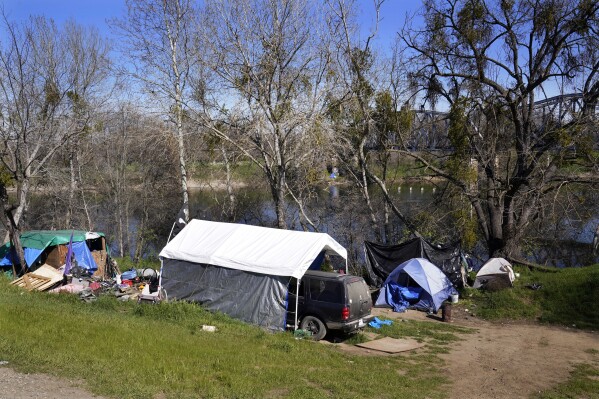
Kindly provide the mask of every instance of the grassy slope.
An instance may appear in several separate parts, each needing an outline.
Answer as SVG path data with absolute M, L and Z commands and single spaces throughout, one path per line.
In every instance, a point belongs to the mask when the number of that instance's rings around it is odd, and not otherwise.
M 522 275 L 516 281 L 513 289 L 490 293 L 469 289 L 462 293 L 465 300 L 462 306 L 469 306 L 474 309 L 478 316 L 489 319 L 509 318 L 514 319 L 536 319 L 541 322 L 570 326 L 574 325 L 579 328 L 599 330 L 599 312 L 596 307 L 599 302 L 599 265 L 580 268 L 571 268 L 563 269 L 552 272 L 530 271 L 526 268 L 515 268 Z M 526 286 L 535 283 L 541 285 L 540 290 L 532 290 Z
M 90 304 L 80 302 L 76 296 L 25 292 L 8 285 L 4 279 L 0 279 L 0 360 L 6 360 L 20 371 L 41 372 L 83 379 L 94 393 L 122 398 L 147 398 L 161 392 L 167 397 L 177 398 L 194 397 L 380 397 L 441 398 L 445 379 L 438 371 L 439 363 L 433 351 L 399 357 L 370 357 L 350 355 L 332 347 L 304 340 L 295 340 L 290 333 L 272 334 L 221 315 L 213 315 L 194 305 L 183 303 L 151 305 L 118 302 L 108 296 Z M 216 325 L 219 330 L 215 333 L 201 332 L 202 324 Z
M 0 360 L 8 360 L 12 366 L 22 371 L 43 372 L 83 379 L 95 393 L 122 398 L 147 398 L 161 392 L 167 397 L 179 398 L 192 397 L 387 397 L 440 398 L 444 396 L 443 384 L 447 382 L 441 372 L 442 363 L 436 354 L 446 351 L 448 345 L 470 330 L 447 324 L 409 321 L 382 328 L 378 333 L 394 337 L 413 337 L 428 344 L 425 351 L 401 357 L 367 357 L 350 355 L 331 347 L 293 338 L 290 333 L 272 334 L 221 315 L 211 314 L 194 305 L 183 303 L 144 305 L 117 302 L 113 297 L 104 297 L 92 304 L 81 303 L 76 296 L 26 292 L 8 285 L 5 279 L 0 278 Z M 468 290 L 459 305 L 475 309 L 478 315 L 487 318 L 536 318 L 544 322 L 596 329 L 599 324 L 596 308 L 599 292 L 599 265 L 587 268 L 563 270 L 557 273 L 530 272 L 523 269 L 514 289 L 496 293 L 484 293 Z M 549 398 L 560 397 L 566 392 L 576 392 L 569 397 L 595 397 L 598 369 L 591 365 L 580 365 L 567 382 L 539 396 Z M 216 325 L 217 333 L 201 332 L 202 324 Z M 535 292 L 524 286 L 534 282 L 543 286 Z M 364 337 L 358 334 L 352 341 L 360 341 Z

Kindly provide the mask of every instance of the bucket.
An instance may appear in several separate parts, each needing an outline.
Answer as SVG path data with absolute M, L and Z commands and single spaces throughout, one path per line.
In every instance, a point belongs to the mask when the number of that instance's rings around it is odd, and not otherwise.
M 457 294 L 452 294 L 451 293 L 450 298 L 451 303 L 458 303 L 458 301 L 459 295 Z

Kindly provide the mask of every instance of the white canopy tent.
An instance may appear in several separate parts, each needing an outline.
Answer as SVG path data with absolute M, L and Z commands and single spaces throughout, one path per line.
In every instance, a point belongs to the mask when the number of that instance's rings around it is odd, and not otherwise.
M 286 312 L 287 287 L 291 276 L 299 280 L 322 252 L 340 256 L 346 260 L 345 268 L 347 273 L 347 250 L 327 234 L 268 228 L 248 225 L 206 221 L 194 219 L 159 252 L 163 263 L 161 283 L 171 298 L 183 299 L 200 302 L 209 309 L 216 310 L 255 324 L 276 327 Z M 297 311 L 295 324 L 297 328 Z

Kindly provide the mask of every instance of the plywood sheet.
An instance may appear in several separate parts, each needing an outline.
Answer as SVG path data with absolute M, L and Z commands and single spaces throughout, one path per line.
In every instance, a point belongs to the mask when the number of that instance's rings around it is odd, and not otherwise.
M 398 339 L 387 337 L 380 339 L 358 344 L 356 346 L 368 349 L 389 353 L 397 353 L 417 349 L 424 346 L 424 344 L 420 343 L 415 340 L 411 339 Z
M 100 250 L 98 251 L 92 251 L 91 254 L 96 264 L 97 268 L 96 273 L 95 271 L 94 276 L 107 277 L 111 277 L 106 275 L 107 254 L 105 250 Z
M 57 245 L 48 252 L 47 257 L 45 263 L 54 267 L 59 268 L 66 263 L 66 257 L 68 250 L 68 245 Z

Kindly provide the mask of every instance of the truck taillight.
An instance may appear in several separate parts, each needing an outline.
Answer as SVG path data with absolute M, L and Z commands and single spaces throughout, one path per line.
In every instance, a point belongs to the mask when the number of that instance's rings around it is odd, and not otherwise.
M 345 320 L 349 319 L 350 313 L 350 311 L 348 307 L 344 307 L 342 310 L 342 319 Z

